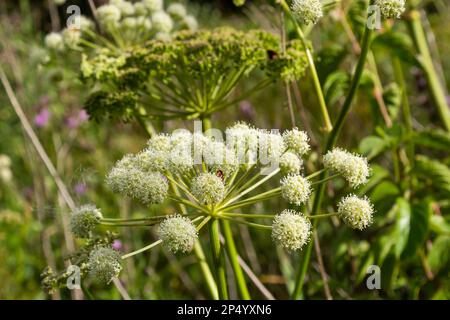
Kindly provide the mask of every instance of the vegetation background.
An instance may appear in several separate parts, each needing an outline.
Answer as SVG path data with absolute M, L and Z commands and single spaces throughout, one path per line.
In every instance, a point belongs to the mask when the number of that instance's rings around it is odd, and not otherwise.
M 407 22 L 399 21 L 394 34 L 380 33 L 373 43 L 374 60 L 368 65 L 356 101 L 339 142 L 340 146 L 364 153 L 372 159 L 374 174 L 366 190 L 376 207 L 375 225 L 363 232 L 337 227 L 338 221 L 332 221 L 319 227 L 321 255 L 315 249 L 307 278 L 304 299 L 449 299 L 450 205 L 450 139 L 442 124 L 430 93 L 425 71 L 415 61 L 418 55 L 411 43 Z M 145 212 L 146 208 L 114 195 L 104 185 L 105 174 L 123 154 L 140 151 L 147 138 L 136 123 L 109 123 L 101 125 L 88 121 L 82 108 L 87 91 L 78 79 L 76 58 L 48 66 L 43 62 L 48 54 L 43 44 L 44 35 L 65 22 L 65 5 L 56 8 L 51 1 L 3 0 L 0 4 L 0 63 L 29 121 L 76 203 L 94 203 L 110 216 L 125 216 Z M 68 210 L 44 164 L 32 145 L 11 105 L 11 101 L 1 85 L 0 90 L 0 299 L 70 299 L 72 294 L 64 288 L 49 296 L 41 289 L 40 274 L 47 265 L 57 270 L 64 269 L 63 258 L 77 245 L 65 228 Z M 335 119 L 346 91 L 358 48 L 358 23 L 355 17 L 359 1 L 343 1 L 347 19 L 345 24 L 337 11 L 327 14 L 309 34 L 331 117 Z M 190 255 L 176 256 L 157 248 L 126 263 L 121 278 L 129 295 L 136 299 L 209 298 L 194 260 Z M 270 238 L 243 227 L 237 231 L 239 250 L 264 286 L 277 298 L 286 299 L 292 289 L 296 267 L 302 255 L 291 257 L 281 250 L 275 250 Z M 202 27 L 229 25 L 240 29 L 261 28 L 278 34 L 281 29 L 280 10 L 271 1 L 248 1 L 245 7 L 235 7 L 231 1 L 189 1 L 185 3 L 197 17 Z M 258 127 L 286 129 L 292 127 L 284 85 L 278 83 L 233 107 L 214 115 L 213 121 L 221 130 L 238 120 L 248 121 Z M 421 1 L 420 9 L 434 64 L 444 89 L 448 91 L 450 80 L 450 4 L 444 0 Z M 297 126 L 310 134 L 313 148 L 316 152 L 323 141 L 323 132 L 312 83 L 307 76 L 291 86 Z M 406 92 L 412 112 L 413 135 L 407 135 L 402 120 L 402 93 L 393 71 L 392 59 L 399 59 L 403 65 Z M 155 234 L 146 230 L 125 230 L 119 236 L 122 251 L 129 251 L 155 238 Z M 380 264 L 382 272 L 382 290 L 368 290 L 365 283 L 367 265 Z M 113 285 L 105 288 L 92 286 L 92 296 L 99 299 L 120 299 L 121 295 Z M 404 147 L 413 139 L 416 146 L 415 157 L 421 165 L 413 170 L 406 169 Z M 191 122 L 169 121 L 157 124 L 159 130 L 167 132 L 179 127 L 192 128 Z M 79 5 L 83 14 L 91 16 L 87 1 L 66 1 Z M 280 203 L 273 201 L 265 205 L 267 210 L 279 211 Z M 406 196 L 404 182 L 412 179 L 415 186 Z M 387 115 L 379 112 L 379 99 L 385 103 Z M 265 297 L 253 286 L 252 294 L 256 299 Z M 335 195 L 342 191 L 338 185 L 326 192 Z M 162 205 L 151 209 L 163 213 L 170 209 Z M 237 297 L 236 288 L 231 288 L 231 297 Z M 314 161 L 317 153 L 313 152 L 308 161 Z

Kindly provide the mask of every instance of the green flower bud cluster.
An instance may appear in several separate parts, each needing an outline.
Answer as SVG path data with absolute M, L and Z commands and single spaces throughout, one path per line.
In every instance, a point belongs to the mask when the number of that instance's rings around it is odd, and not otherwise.
M 110 52 L 104 51 L 92 58 L 83 60 L 82 73 L 83 79 L 89 80 L 94 84 L 99 84 L 108 92 L 146 92 L 140 102 L 146 108 L 148 115 L 161 118 L 196 118 L 203 114 L 208 114 L 227 105 L 227 98 L 244 76 L 257 69 L 264 71 L 265 77 L 256 88 L 262 88 L 279 79 L 289 80 L 301 78 L 307 66 L 307 61 L 302 44 L 297 41 L 288 42 L 286 53 L 281 52 L 279 37 L 260 30 L 240 31 L 230 28 L 218 28 L 213 30 L 181 31 L 173 34 L 171 41 L 155 39 L 148 42 L 143 46 L 136 46 L 123 52 L 116 62 L 110 59 L 116 54 L 111 48 Z M 179 93 L 189 92 L 189 87 L 201 83 L 206 87 L 201 98 Z M 151 106 L 147 107 L 151 101 Z M 109 67 L 110 71 L 105 70 Z

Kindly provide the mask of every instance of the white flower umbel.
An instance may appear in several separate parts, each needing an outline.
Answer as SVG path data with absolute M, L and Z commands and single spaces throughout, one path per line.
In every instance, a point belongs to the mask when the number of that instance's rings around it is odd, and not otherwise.
M 228 148 L 233 149 L 236 155 L 238 162 L 243 165 L 252 164 L 256 163 L 258 155 L 259 141 L 259 131 L 243 122 L 239 122 L 234 125 L 227 128 L 225 132 L 226 138 L 226 143 Z
M 298 174 L 300 173 L 302 168 L 303 162 L 297 155 L 291 152 L 286 152 L 281 156 L 279 164 L 280 168 L 282 174 L 286 175 L 291 174 Z
M 366 158 L 359 155 L 353 154 L 347 151 L 343 150 L 339 148 L 335 148 L 327 153 L 323 158 L 324 166 L 326 168 L 341 175 L 344 179 L 348 181 L 349 185 L 353 188 L 366 183 L 370 173 L 370 169 Z
M 311 232 L 311 224 L 309 220 L 305 218 L 302 214 L 292 210 L 285 210 L 274 217 L 272 228 L 272 240 L 278 245 L 290 251 L 300 250 L 309 241 Z
M 298 130 L 299 129 L 295 128 L 294 129 L 283 132 L 283 140 L 287 148 L 301 157 L 309 152 L 310 148 L 309 143 L 309 138 L 306 132 Z
M 64 48 L 64 43 L 62 35 L 59 33 L 54 32 L 47 34 L 45 37 L 45 43 L 46 47 L 52 50 L 58 51 L 62 51 Z
M 212 205 L 219 203 L 224 197 L 225 193 L 225 186 L 221 178 L 211 173 L 202 173 L 193 180 L 191 187 L 192 194 L 203 204 Z
M 103 246 L 98 246 L 91 251 L 89 255 L 88 261 L 89 275 L 97 282 L 104 284 L 109 284 L 113 278 L 117 277 L 122 269 L 120 256 L 118 252 L 113 249 L 109 247 Z
M 289 175 L 281 180 L 281 193 L 283 198 L 290 203 L 298 206 L 302 204 L 307 202 L 310 196 L 311 192 L 311 187 L 309 181 L 305 178 L 299 175 Z
M 404 0 L 376 0 L 375 5 L 379 7 L 380 10 L 383 17 L 388 19 L 391 18 L 400 18 L 401 16 L 404 12 L 406 8 L 405 7 L 406 1 Z
M 163 0 L 143 0 L 142 2 L 147 8 L 151 13 L 157 12 L 163 10 Z
M 100 24 L 104 26 L 113 25 L 117 24 L 121 18 L 121 13 L 120 9 L 116 6 L 112 4 L 107 4 L 102 6 L 98 7 L 97 12 L 97 18 Z
M 164 246 L 169 250 L 174 253 L 181 252 L 186 253 L 191 251 L 198 237 L 198 234 L 196 228 L 192 222 L 186 217 L 179 215 L 174 215 L 165 219 L 159 226 L 158 234 L 161 239 Z
M 76 209 L 72 214 L 70 218 L 70 229 L 74 236 L 78 238 L 87 238 L 90 236 L 91 232 L 99 223 L 102 218 L 102 215 L 99 209 L 98 209 L 93 205 L 83 205 Z
M 259 130 L 259 160 L 262 164 L 277 163 L 279 162 L 280 158 L 283 153 L 285 149 L 285 145 L 282 136 L 278 133 L 271 132 L 264 130 Z
M 183 4 L 179 3 L 172 3 L 167 7 L 166 12 L 169 14 L 173 17 L 177 19 L 181 19 L 185 17 L 187 13 L 186 8 Z
M 319 19 L 323 17 L 323 11 L 322 4 L 320 0 L 293 0 L 291 5 L 291 9 L 294 15 L 301 23 L 306 25 L 311 24 L 315 24 Z
M 148 147 L 151 149 L 159 151 L 165 151 L 169 152 L 171 149 L 171 136 L 166 134 L 160 134 L 152 136 L 152 138 L 148 140 Z
M 182 21 L 182 25 L 189 30 L 190 30 L 194 31 L 198 29 L 198 22 L 196 18 L 194 16 L 190 15 L 186 15 L 183 19 Z
M 153 27 L 157 32 L 160 32 L 166 34 L 170 33 L 173 28 L 173 22 L 171 18 L 168 14 L 163 11 L 159 11 L 154 13 L 151 18 Z
M 372 222 L 372 218 L 374 211 L 373 206 L 366 197 L 360 198 L 354 195 L 350 195 L 340 200 L 338 207 L 338 214 L 341 219 L 348 225 L 352 228 L 362 230 L 368 227 Z

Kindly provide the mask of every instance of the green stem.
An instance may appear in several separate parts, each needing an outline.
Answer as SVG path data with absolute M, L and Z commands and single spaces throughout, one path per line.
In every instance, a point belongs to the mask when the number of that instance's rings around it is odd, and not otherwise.
M 224 215 L 222 215 L 221 218 L 223 220 L 228 220 L 237 223 L 246 225 L 257 229 L 266 230 L 271 230 L 272 228 L 272 226 L 255 223 L 249 222 L 248 221 L 231 218 Z
M 126 254 L 121 257 L 121 259 L 126 259 L 130 257 L 145 251 L 150 249 L 162 243 L 162 240 L 158 240 L 149 245 L 137 250 L 130 253 Z
M 412 9 L 409 14 L 408 24 L 410 32 L 416 47 L 422 59 L 423 67 L 428 83 L 431 95 L 432 95 L 444 126 L 447 131 L 450 131 L 450 110 L 447 103 L 445 91 L 435 69 L 422 23 L 420 13 L 418 10 Z
M 274 218 L 275 215 L 273 214 L 251 214 L 235 213 L 231 213 L 227 212 L 225 213 L 221 213 L 220 216 L 223 216 L 232 218 L 236 217 L 237 218 L 258 219 L 269 218 Z
M 297 33 L 304 46 L 307 57 L 309 67 L 313 81 L 314 86 L 319 102 L 319 108 L 325 128 L 324 128 L 326 132 L 330 132 L 332 130 L 332 126 L 328 111 L 322 90 L 320 82 L 314 61 L 313 56 L 309 48 L 303 32 L 292 13 L 288 5 L 285 0 L 281 0 L 280 4 L 285 12 L 290 18 L 294 25 Z
M 235 275 L 235 277 L 239 292 L 240 295 L 243 300 L 251 300 L 250 296 L 244 276 L 244 275 L 238 260 L 238 255 L 232 234 L 229 221 L 223 220 L 221 222 L 224 234 L 226 251 Z
M 342 108 L 334 126 L 328 137 L 324 154 L 333 148 L 337 140 L 346 118 L 348 115 L 350 110 L 358 88 L 360 84 L 361 77 L 364 69 L 365 64 L 370 47 L 373 31 L 366 27 L 364 30 L 361 47 L 361 53 L 352 80 L 349 92 L 345 100 Z M 309 264 L 313 243 L 312 239 L 308 244 L 306 248 L 296 277 L 295 286 L 292 296 L 293 299 L 298 299 L 301 297 L 303 289 L 304 281 Z M 326 185 L 325 183 L 320 183 L 315 194 L 311 215 L 315 215 L 319 212 Z M 320 176 L 320 180 L 326 179 L 326 170 Z M 317 225 L 317 220 L 313 220 L 313 229 Z
M 229 299 L 227 287 L 226 275 L 225 268 L 225 258 L 223 250 L 221 246 L 220 240 L 219 229 L 219 220 L 214 218 L 209 225 L 210 237 L 210 242 L 213 260 L 214 261 L 216 282 L 218 286 L 219 299 L 224 300 Z
M 326 214 L 317 214 L 313 216 L 308 216 L 308 219 L 317 219 L 326 218 L 334 216 L 336 216 L 339 214 L 337 213 L 328 213 Z

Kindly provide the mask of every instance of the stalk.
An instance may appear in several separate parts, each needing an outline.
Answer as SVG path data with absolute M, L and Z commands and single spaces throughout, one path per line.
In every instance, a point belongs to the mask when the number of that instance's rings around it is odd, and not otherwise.
M 439 113 L 442 122 L 446 130 L 450 132 L 450 111 L 446 99 L 445 89 L 440 81 L 433 63 L 426 37 L 422 23 L 420 12 L 414 8 L 410 12 L 408 22 L 409 31 L 417 49 L 422 59 L 423 67 L 428 83 L 430 91 Z
M 237 286 L 240 295 L 243 300 L 251 300 L 250 296 L 244 276 L 240 265 L 238 261 L 238 255 L 232 234 L 229 221 L 223 220 L 221 222 L 225 240 L 225 245 L 227 254 L 234 272 Z
M 344 122 L 348 115 L 360 83 L 361 78 L 367 58 L 372 38 L 373 31 L 366 27 L 362 38 L 361 53 L 352 80 L 349 92 L 345 100 L 342 108 L 334 126 L 328 137 L 324 153 L 333 148 L 342 129 Z M 292 299 L 299 299 L 301 296 L 303 288 L 305 276 L 308 268 L 313 243 L 313 239 L 311 239 L 306 248 L 296 278 L 296 282 L 294 290 L 292 294 Z M 311 216 L 315 215 L 319 212 L 325 189 L 326 183 L 321 183 L 318 187 L 315 196 Z M 319 181 L 326 179 L 327 174 L 325 170 L 319 177 Z M 317 224 L 317 219 L 314 219 L 312 223 L 314 229 Z
M 311 51 L 309 48 L 302 30 L 297 22 L 285 0 L 281 0 L 280 4 L 285 13 L 288 15 L 295 27 L 296 32 L 304 47 L 308 62 L 309 69 L 312 77 L 314 86 L 319 102 L 319 108 L 324 126 L 325 131 L 329 133 L 332 129 L 332 126 L 325 101 L 320 82 Z
M 216 218 L 214 218 L 209 225 L 210 239 L 212 255 L 214 263 L 215 269 L 216 282 L 218 286 L 219 299 L 224 300 L 229 299 L 227 287 L 226 275 L 225 270 L 225 258 L 223 250 L 221 246 L 220 240 L 219 229 L 219 220 Z

